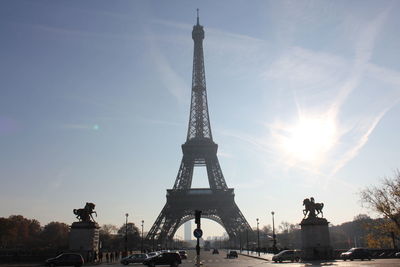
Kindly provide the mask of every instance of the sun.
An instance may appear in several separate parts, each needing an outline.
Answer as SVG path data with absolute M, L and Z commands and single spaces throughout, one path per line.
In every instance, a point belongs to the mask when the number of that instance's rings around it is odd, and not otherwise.
M 336 126 L 334 120 L 328 116 L 301 116 L 294 125 L 286 128 L 286 133 L 282 143 L 283 148 L 290 157 L 299 161 L 314 162 L 319 161 L 333 146 L 335 142 L 336 130 Z

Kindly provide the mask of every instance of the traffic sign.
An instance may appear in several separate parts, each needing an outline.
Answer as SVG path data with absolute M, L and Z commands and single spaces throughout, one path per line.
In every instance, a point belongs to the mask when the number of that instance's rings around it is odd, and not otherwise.
M 203 234 L 202 230 L 198 228 L 196 228 L 193 232 L 194 236 L 197 238 L 201 238 Z

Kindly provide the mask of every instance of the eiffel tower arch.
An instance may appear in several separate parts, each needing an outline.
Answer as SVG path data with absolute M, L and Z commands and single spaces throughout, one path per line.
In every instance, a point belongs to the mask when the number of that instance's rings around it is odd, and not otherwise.
M 231 239 L 238 237 L 243 233 L 247 231 L 252 233 L 252 229 L 236 204 L 234 200 L 234 189 L 228 187 L 224 178 L 217 156 L 218 145 L 213 141 L 208 109 L 203 50 L 204 29 L 199 23 L 199 17 L 197 13 L 197 24 L 193 26 L 192 37 L 194 44 L 193 70 L 190 114 L 186 141 L 182 146 L 183 157 L 181 163 L 174 185 L 172 189 L 167 190 L 167 202 L 160 213 L 147 235 L 145 240 L 161 243 L 172 239 L 178 228 L 184 223 L 194 218 L 194 210 L 202 210 L 202 218 L 207 218 L 216 222 L 222 226 L 226 231 Z M 191 188 L 194 168 L 194 167 L 206 167 L 209 185 L 209 188 Z

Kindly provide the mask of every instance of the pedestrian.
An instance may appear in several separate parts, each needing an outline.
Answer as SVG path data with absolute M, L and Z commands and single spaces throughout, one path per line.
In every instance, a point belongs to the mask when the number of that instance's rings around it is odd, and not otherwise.
M 99 258 L 99 262 L 102 263 L 103 257 L 103 252 L 101 251 L 99 251 L 99 256 L 98 254 Z
M 116 261 L 120 260 L 119 259 L 119 256 L 117 251 L 114 252 L 115 260 Z
M 113 262 L 114 262 L 114 253 L 112 252 L 110 252 L 110 261 Z
M 110 253 L 106 252 L 106 257 L 105 255 L 106 259 L 106 262 L 109 263 L 109 254 Z

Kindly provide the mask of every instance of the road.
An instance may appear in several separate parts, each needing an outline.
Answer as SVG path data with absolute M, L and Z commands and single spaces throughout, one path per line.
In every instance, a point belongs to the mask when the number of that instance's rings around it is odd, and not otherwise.
M 239 267 L 268 267 L 272 266 L 277 267 L 281 266 L 288 267 L 309 267 L 313 266 L 318 267 L 326 266 L 343 267 L 363 266 L 372 267 L 393 267 L 400 266 L 400 259 L 374 259 L 370 261 L 362 261 L 358 260 L 350 261 L 341 261 L 341 260 L 329 262 L 324 262 L 294 263 L 288 262 L 280 263 L 276 263 L 262 259 L 259 259 L 245 255 L 241 255 L 236 259 L 226 259 L 226 250 L 220 250 L 220 254 L 213 255 L 211 252 L 205 251 L 201 251 L 201 260 L 203 264 L 202 267 L 226 267 L 230 266 Z M 192 250 L 188 252 L 188 259 L 182 261 L 182 263 L 179 267 L 195 267 L 195 251 Z M 108 264 L 96 265 L 99 266 L 126 266 L 119 263 L 112 264 Z M 129 266 L 145 266 L 141 264 L 130 264 Z
M 400 259 L 374 259 L 370 261 L 362 261 L 358 260 L 350 261 L 344 261 L 340 260 L 329 262 L 324 262 L 290 263 L 292 262 L 277 263 L 244 255 L 239 255 L 238 259 L 226 259 L 226 250 L 220 250 L 220 255 L 213 255 L 209 252 L 201 251 L 201 259 L 203 263 L 202 267 L 226 267 L 230 266 L 237 267 L 277 267 L 281 266 L 286 267 L 322 267 L 326 266 L 341 267 L 396 267 L 396 266 L 400 267 Z M 188 259 L 182 261 L 182 263 L 179 267 L 195 267 L 195 251 L 191 251 L 188 251 Z M 0 263 L 0 266 L 25 267 L 34 267 L 45 266 L 41 264 L 4 264 Z M 126 266 L 119 263 L 101 263 L 103 264 L 85 265 L 86 266 L 103 266 L 107 267 L 122 266 Z M 142 264 L 131 264 L 127 267 L 146 267 Z

